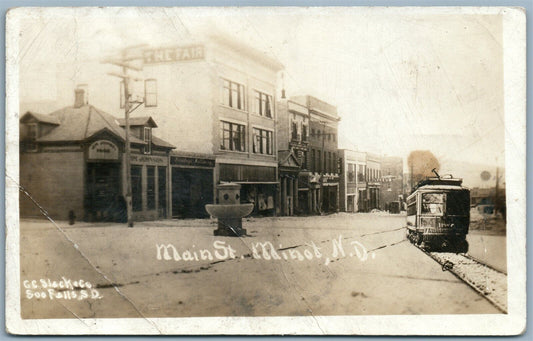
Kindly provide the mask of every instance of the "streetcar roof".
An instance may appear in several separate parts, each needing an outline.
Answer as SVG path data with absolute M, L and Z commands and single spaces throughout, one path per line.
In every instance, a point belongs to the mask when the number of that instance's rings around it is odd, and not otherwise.
M 409 195 L 407 199 L 409 199 L 417 194 L 417 193 L 422 192 L 440 191 L 449 190 L 457 190 L 455 191 L 464 190 L 470 190 L 466 187 L 455 185 L 425 185 L 420 187 L 419 187 Z
M 425 185 L 420 187 L 416 190 L 467 190 L 468 188 L 462 186 L 454 185 Z

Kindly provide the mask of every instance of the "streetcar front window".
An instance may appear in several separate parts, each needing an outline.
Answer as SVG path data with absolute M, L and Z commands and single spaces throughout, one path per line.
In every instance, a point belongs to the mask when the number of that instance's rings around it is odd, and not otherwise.
M 422 214 L 442 215 L 444 210 L 444 193 L 424 193 L 422 196 Z
M 447 193 L 446 202 L 446 213 L 449 215 L 468 215 L 470 208 L 470 197 L 468 191 L 456 191 Z

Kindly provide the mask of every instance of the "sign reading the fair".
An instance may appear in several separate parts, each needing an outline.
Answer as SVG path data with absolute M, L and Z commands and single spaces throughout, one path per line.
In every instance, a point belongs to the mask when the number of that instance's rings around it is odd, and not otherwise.
M 204 59 L 204 46 L 200 45 L 190 45 L 188 46 L 182 46 L 163 48 L 149 49 L 143 51 L 143 59 L 145 64 L 149 64 L 164 63 L 184 61 Z
M 100 160 L 118 160 L 118 150 L 117 146 L 113 143 L 107 140 L 98 140 L 91 144 L 88 151 L 88 159 L 93 160 L 95 159 Z

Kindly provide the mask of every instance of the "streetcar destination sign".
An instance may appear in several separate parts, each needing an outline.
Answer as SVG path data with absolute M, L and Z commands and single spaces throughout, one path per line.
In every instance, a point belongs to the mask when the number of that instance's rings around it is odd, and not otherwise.
M 167 63 L 172 62 L 184 61 L 197 60 L 204 59 L 204 45 L 189 45 L 187 46 L 179 46 L 164 48 L 149 49 L 143 51 L 143 60 L 145 64 Z

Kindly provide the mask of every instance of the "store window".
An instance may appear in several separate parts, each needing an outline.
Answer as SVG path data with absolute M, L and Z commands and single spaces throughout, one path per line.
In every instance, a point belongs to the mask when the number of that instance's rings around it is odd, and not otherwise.
M 244 152 L 245 150 L 245 126 L 240 124 L 222 121 L 221 122 L 221 138 L 220 149 L 223 150 L 239 151 Z
M 135 166 L 131 166 L 131 175 L 132 197 L 132 211 L 142 211 L 142 166 L 133 165 Z
M 253 133 L 254 137 L 253 152 L 259 154 L 264 154 L 271 155 L 273 154 L 272 141 L 272 131 L 265 130 L 256 128 L 254 128 Z
M 355 180 L 355 165 L 353 164 L 348 164 L 348 182 L 354 182 Z
M 258 91 L 254 91 L 254 105 L 253 107 L 254 113 L 268 118 L 272 118 L 272 96 Z
M 155 173 L 155 166 L 147 166 L 147 198 L 147 210 L 155 210 L 156 206 Z
M 154 79 L 149 79 L 145 80 L 145 106 L 148 107 L 153 107 L 157 106 L 157 81 Z
M 227 80 L 223 80 L 222 103 L 227 106 L 241 110 L 245 110 L 245 104 L 244 85 L 234 82 Z

